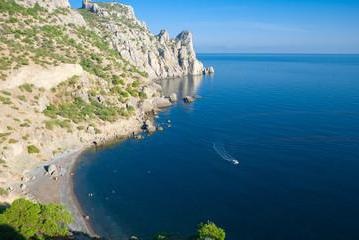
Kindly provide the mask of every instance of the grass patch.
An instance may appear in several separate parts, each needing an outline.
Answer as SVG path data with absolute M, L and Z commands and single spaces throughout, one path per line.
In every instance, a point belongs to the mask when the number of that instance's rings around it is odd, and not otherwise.
M 7 91 L 4 90 L 0 92 L 3 94 L 9 96 L 11 96 L 11 93 Z
M 3 104 L 9 105 L 13 103 L 11 101 L 10 98 L 1 96 L 0 96 L 0 102 Z
M 5 133 L 0 133 L 0 138 L 9 136 L 11 133 L 9 132 Z
M 9 144 L 13 144 L 18 143 L 18 141 L 14 139 L 9 139 L 8 143 L 9 141 Z
M 6 189 L 0 187 L 0 196 L 8 196 L 9 193 L 8 192 Z
M 68 120 L 50 119 L 52 120 L 45 121 L 45 125 L 47 129 L 52 130 L 56 127 L 62 128 L 71 129 L 71 122 Z
M 31 84 L 24 84 L 19 87 L 21 91 L 25 91 L 31 93 L 33 90 L 33 85 Z
M 26 98 L 24 95 L 19 95 L 21 96 L 17 96 L 18 99 L 24 102 L 26 102 L 27 99 Z
M 92 117 L 97 117 L 102 120 L 112 122 L 116 121 L 120 115 L 120 111 L 117 107 L 113 106 L 107 106 L 103 104 L 99 103 L 95 101 L 91 101 L 91 103 L 85 103 L 81 98 L 76 98 L 74 102 L 63 103 L 57 106 L 53 105 L 48 106 L 44 113 L 47 116 L 54 119 L 58 116 L 69 119 L 76 123 L 82 122 Z
M 40 153 L 40 151 L 37 147 L 33 145 L 29 145 L 28 147 L 27 145 L 27 150 L 29 154 L 36 154 Z

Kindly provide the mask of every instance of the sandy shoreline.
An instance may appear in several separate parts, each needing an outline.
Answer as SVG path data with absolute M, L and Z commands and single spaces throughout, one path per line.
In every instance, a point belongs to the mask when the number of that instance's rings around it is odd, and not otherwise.
M 79 148 L 67 151 L 43 165 L 32 170 L 28 173 L 28 177 L 31 179 L 27 184 L 27 191 L 31 198 L 42 203 L 57 203 L 66 207 L 71 213 L 75 221 L 70 226 L 71 230 L 88 234 L 95 237 L 96 235 L 90 224 L 86 219 L 81 207 L 74 193 L 73 172 L 77 161 L 86 148 Z M 47 174 L 44 167 L 50 164 L 56 165 L 59 170 L 60 175 L 55 181 L 55 178 Z

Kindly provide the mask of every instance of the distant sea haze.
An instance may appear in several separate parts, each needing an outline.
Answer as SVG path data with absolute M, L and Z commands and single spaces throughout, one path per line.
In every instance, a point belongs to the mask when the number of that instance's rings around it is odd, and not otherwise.
M 75 177 L 75 191 L 87 215 L 91 216 L 93 227 L 99 234 L 112 239 L 126 239 L 134 234 L 142 239 L 151 239 L 155 233 L 164 232 L 182 236 L 190 236 L 199 222 L 210 220 L 225 229 L 229 240 L 246 240 L 359 239 L 359 190 L 359 55 L 269 54 L 200 54 L 199 58 L 208 66 L 214 66 L 217 72 L 212 76 L 165 80 L 161 82 L 166 95 L 177 91 L 179 96 L 194 95 L 199 96 L 193 104 L 179 103 L 161 113 L 156 122 L 165 129 L 141 140 L 129 140 L 99 150 L 85 152 L 77 166 Z M 233 164 L 233 160 L 237 160 L 239 164 Z

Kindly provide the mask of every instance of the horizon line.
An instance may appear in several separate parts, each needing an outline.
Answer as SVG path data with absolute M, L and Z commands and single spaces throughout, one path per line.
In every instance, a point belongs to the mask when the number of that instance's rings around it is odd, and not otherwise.
M 198 52 L 196 53 L 200 55 L 203 54 L 229 54 L 234 55 L 232 54 L 242 55 L 246 54 L 257 55 L 359 55 L 359 51 L 358 53 L 319 53 L 312 52 L 314 53 L 307 52 L 305 53 L 289 52 L 282 52 L 284 53 L 278 52 L 219 52 L 215 51 L 217 52 Z

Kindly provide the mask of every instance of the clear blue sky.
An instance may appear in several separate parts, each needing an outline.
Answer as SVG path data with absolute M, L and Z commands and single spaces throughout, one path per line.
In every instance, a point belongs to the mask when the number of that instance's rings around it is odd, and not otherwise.
M 296 0 L 212 0 L 126 0 L 118 2 L 129 4 L 135 8 L 136 14 L 140 19 L 145 21 L 151 30 L 156 33 L 163 29 L 167 29 L 173 38 L 177 33 L 185 29 L 194 33 L 196 51 L 203 52 L 228 52 L 261 53 L 359 53 L 359 0 Z M 82 0 L 70 0 L 73 7 L 79 7 Z

